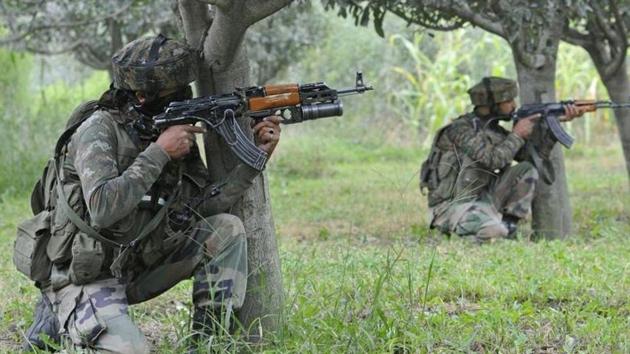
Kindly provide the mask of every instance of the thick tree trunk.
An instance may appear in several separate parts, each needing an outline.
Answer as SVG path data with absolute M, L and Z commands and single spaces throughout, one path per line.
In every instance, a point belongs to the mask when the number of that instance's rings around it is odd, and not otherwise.
M 555 238 L 565 238 L 571 231 L 572 217 L 563 153 L 560 145 L 556 144 L 551 154 L 551 158 L 555 171 L 555 182 L 550 185 L 545 184 L 541 179 L 538 183 L 534 200 L 532 206 L 532 226 L 536 237 Z M 556 39 L 555 48 L 551 42 L 543 65 L 534 69 L 531 65 L 526 65 L 520 60 L 521 56 L 515 53 L 514 57 L 519 83 L 521 104 L 540 102 L 550 102 L 555 101 L 555 90 L 554 86 L 556 70 L 556 56 L 558 44 Z
M 244 223 L 248 238 L 248 263 L 249 269 L 248 290 L 244 305 L 239 314 L 239 319 L 251 335 L 264 334 L 260 331 L 275 331 L 279 327 L 283 301 L 283 290 L 279 255 L 275 235 L 275 230 L 271 210 L 267 179 L 265 175 L 261 174 L 239 202 L 232 208 L 231 213 L 240 217 Z M 188 0 L 180 0 L 179 7 L 187 38 L 194 46 L 204 39 L 204 59 L 201 76 L 197 83 L 198 93 L 202 95 L 231 92 L 236 87 L 249 85 L 249 68 L 245 51 L 242 47 L 243 38 L 248 25 L 226 16 L 219 8 L 216 12 L 206 39 L 202 38 L 208 23 L 208 5 L 201 5 L 197 2 Z M 205 138 L 205 145 L 208 168 L 212 180 L 217 180 L 227 175 L 237 162 L 236 158 L 223 141 L 214 132 L 209 132 Z M 242 119 L 238 122 L 249 131 L 249 119 Z
M 602 75 L 602 80 L 607 90 L 610 99 L 615 102 L 626 102 L 630 101 L 630 80 L 627 71 L 627 66 L 625 61 L 614 74 L 607 78 Z M 630 111 L 629 107 L 624 109 L 616 109 L 614 113 L 624 154 L 626 167 L 629 178 L 628 180 L 630 184 Z M 597 68 L 601 76 L 602 68 Z

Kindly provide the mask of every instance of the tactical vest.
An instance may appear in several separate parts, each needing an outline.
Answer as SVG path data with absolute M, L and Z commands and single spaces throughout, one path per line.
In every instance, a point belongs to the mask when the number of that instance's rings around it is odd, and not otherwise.
M 29 271 L 27 275 L 38 282 L 54 282 L 55 270 L 64 269 L 64 280 L 77 284 L 83 284 L 99 278 L 109 278 L 114 272 L 112 263 L 116 263 L 117 277 L 128 275 L 135 269 L 152 265 L 177 243 L 184 239 L 183 230 L 186 225 L 174 231 L 165 217 L 167 211 L 177 215 L 187 210 L 184 202 L 192 196 L 199 196 L 207 183 L 207 171 L 196 149 L 183 160 L 169 162 L 149 193 L 132 213 L 106 229 L 90 231 L 89 220 L 81 185 L 74 168 L 72 154 L 66 155 L 61 162 L 59 181 L 54 178 L 54 166 L 48 165 L 43 182 L 38 184 L 32 198 L 32 205 L 40 204 L 39 200 L 45 200 L 52 206 L 28 225 L 31 231 L 21 234 L 31 234 L 28 238 L 18 236 L 18 240 L 29 240 L 28 244 L 16 241 L 15 253 L 19 259 L 16 264 L 23 263 L 26 258 L 35 260 L 37 272 Z M 98 110 L 94 109 L 90 112 L 81 111 L 89 117 L 93 112 L 93 119 L 107 120 L 115 125 L 116 162 L 120 175 L 130 166 L 145 147 L 131 128 L 130 119 L 118 111 Z M 54 186 L 58 183 L 69 208 L 55 207 L 61 199 Z M 194 215 L 188 215 L 187 223 L 194 223 Z M 71 214 L 76 214 L 81 220 L 73 219 Z M 147 234 L 142 240 L 138 240 L 140 234 Z M 151 233 L 145 233 L 149 225 Z M 81 123 L 88 117 L 82 116 Z M 80 222 L 87 224 L 81 228 Z M 116 240 L 113 245 L 109 240 Z M 28 266 L 33 269 L 33 262 Z
M 43 283 L 47 282 L 51 274 L 52 263 L 47 254 L 47 248 L 51 235 L 52 223 L 57 205 L 57 175 L 56 160 L 52 157 L 47 163 L 43 171 L 42 176 L 36 183 L 31 194 L 31 207 L 34 216 L 18 224 L 16 239 L 14 245 L 13 262 L 17 269 L 35 282 L 37 287 L 41 287 Z M 72 113 L 66 124 L 65 130 L 57 141 L 56 148 L 63 146 L 68 142 L 71 136 L 81 124 L 99 108 L 97 101 L 88 101 L 78 106 Z
M 462 124 L 479 134 L 484 134 L 484 138 L 488 140 L 488 144 L 496 144 L 505 138 L 505 134 L 498 131 L 490 131 L 484 128 L 480 119 L 473 113 L 469 113 L 458 118 L 451 123 L 437 132 L 432 145 L 428 158 L 422 163 L 420 175 L 420 189 L 423 194 L 428 190 L 428 204 L 431 209 L 445 202 L 459 203 L 478 199 L 496 178 L 496 172 L 487 170 L 462 151 L 458 151 L 454 143 L 449 139 L 448 132 L 453 126 Z

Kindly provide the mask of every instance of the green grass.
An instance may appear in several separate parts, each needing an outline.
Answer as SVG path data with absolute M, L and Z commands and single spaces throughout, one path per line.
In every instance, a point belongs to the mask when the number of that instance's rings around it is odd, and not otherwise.
M 574 217 L 574 235 L 566 240 L 530 242 L 524 234 L 519 241 L 506 241 L 480 247 L 457 237 L 449 239 L 426 231 L 426 202 L 417 189 L 417 169 L 426 152 L 413 148 L 401 148 L 288 133 L 275 155 L 268 171 L 283 269 L 286 298 L 284 326 L 265 347 L 249 347 L 241 341 L 222 338 L 216 345 L 231 352 L 248 351 L 311 353 L 500 352 L 504 353 L 545 352 L 630 353 L 630 244 L 627 238 L 630 233 L 630 195 L 623 161 L 616 137 L 613 144 L 568 152 L 567 163 Z M 7 198 L 0 206 L 0 328 L 0 351 L 11 352 L 31 319 L 36 290 L 12 268 L 11 250 L 15 224 L 29 213 L 27 196 Z M 163 296 L 134 308 L 134 315 L 158 352 L 183 352 L 180 344 L 187 334 L 191 283 L 187 280 Z

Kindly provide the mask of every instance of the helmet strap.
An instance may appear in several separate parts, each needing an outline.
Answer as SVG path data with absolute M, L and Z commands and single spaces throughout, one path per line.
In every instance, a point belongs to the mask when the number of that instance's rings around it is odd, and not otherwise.
M 147 63 L 146 63 L 148 67 L 153 67 L 157 61 L 159 57 L 159 52 L 161 47 L 168 39 L 164 35 L 160 33 L 156 37 L 153 41 L 150 48 Z

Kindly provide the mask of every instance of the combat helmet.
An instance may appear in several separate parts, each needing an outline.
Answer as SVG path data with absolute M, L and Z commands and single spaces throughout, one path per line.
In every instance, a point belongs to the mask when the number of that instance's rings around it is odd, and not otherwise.
M 498 77 L 484 77 L 480 82 L 476 84 L 467 91 L 474 106 L 492 106 L 501 102 L 508 101 L 516 98 L 518 94 L 517 85 L 514 80 Z
M 160 34 L 154 37 L 147 37 L 134 40 L 118 51 L 112 58 L 113 79 L 114 87 L 125 90 L 140 91 L 153 94 L 163 90 L 177 89 L 186 86 L 197 78 L 198 56 L 196 51 L 184 44 Z

